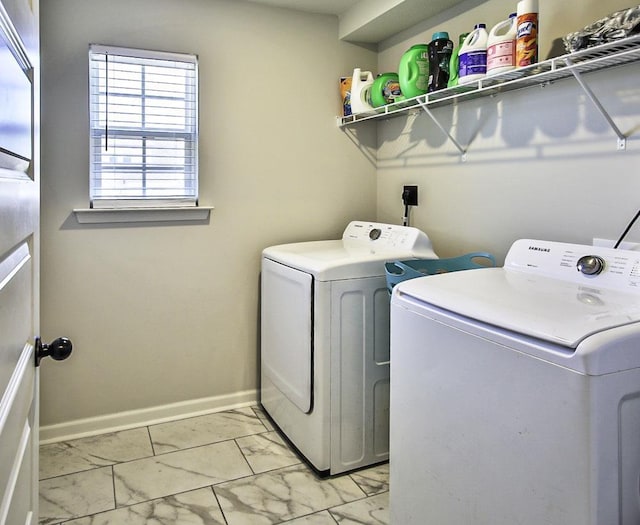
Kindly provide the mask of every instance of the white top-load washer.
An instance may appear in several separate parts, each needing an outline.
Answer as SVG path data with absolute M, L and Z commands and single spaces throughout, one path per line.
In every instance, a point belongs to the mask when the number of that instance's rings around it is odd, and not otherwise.
M 408 280 L 394 288 L 391 309 L 391 350 L 394 361 L 391 373 L 390 502 L 391 522 L 404 525 L 447 524 L 502 525 L 638 525 L 640 514 L 640 252 L 534 240 L 519 240 L 512 245 L 503 268 L 486 268 Z
M 269 247 L 263 251 L 261 285 L 261 403 L 276 424 L 315 469 L 322 474 L 335 474 L 385 460 L 388 456 L 389 388 L 389 300 L 383 262 L 401 258 L 437 258 L 428 236 L 416 228 L 377 223 L 355 221 L 348 224 L 340 240 L 303 242 Z

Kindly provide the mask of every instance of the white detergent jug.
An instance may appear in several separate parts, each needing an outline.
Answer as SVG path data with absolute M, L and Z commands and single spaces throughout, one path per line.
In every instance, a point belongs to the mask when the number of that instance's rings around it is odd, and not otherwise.
M 355 68 L 352 76 L 351 97 L 351 108 L 352 114 L 362 113 L 374 109 L 371 103 L 371 98 L 370 93 L 375 79 L 370 71 L 363 71 L 359 68 Z
M 487 45 L 488 35 L 485 24 L 477 24 L 472 32 L 466 38 L 459 52 L 459 84 L 462 84 L 483 78 L 486 74 L 487 66 Z
M 495 74 L 511 70 L 515 68 L 516 43 L 517 31 L 517 22 L 516 13 L 512 13 L 507 20 L 501 22 L 494 26 L 489 33 L 487 43 L 487 75 Z

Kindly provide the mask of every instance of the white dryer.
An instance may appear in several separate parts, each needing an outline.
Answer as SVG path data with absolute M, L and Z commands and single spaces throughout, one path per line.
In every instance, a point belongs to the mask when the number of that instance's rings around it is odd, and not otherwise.
M 415 228 L 376 223 L 353 221 L 346 227 L 341 240 L 303 242 L 270 247 L 263 251 L 261 285 L 261 404 L 287 438 L 320 474 L 335 474 L 386 460 L 388 456 L 389 394 L 389 302 L 384 267 L 385 261 L 403 258 L 437 258 L 427 235 Z
M 511 247 L 503 268 L 479 269 L 420 278 L 399 284 L 394 289 L 391 308 L 391 350 L 394 360 L 391 372 L 390 501 L 391 523 L 406 525 L 514 525 L 637 525 L 640 521 L 640 253 L 555 242 L 520 240 Z

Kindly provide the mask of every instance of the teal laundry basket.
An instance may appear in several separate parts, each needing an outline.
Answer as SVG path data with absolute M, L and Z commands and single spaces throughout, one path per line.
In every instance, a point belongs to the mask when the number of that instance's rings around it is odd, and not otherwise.
M 496 262 L 494 256 L 489 253 L 483 252 L 473 252 L 458 257 L 443 259 L 422 259 L 398 261 L 389 262 L 385 263 L 385 270 L 388 292 L 391 294 L 393 287 L 400 282 L 415 278 L 455 271 L 491 267 L 495 267 Z

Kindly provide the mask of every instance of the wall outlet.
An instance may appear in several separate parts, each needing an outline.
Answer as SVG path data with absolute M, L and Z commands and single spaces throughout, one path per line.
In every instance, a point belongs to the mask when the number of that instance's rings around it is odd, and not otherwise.
M 402 196 L 404 204 L 408 206 L 418 206 L 418 185 L 405 185 L 403 188 L 403 192 Z
M 593 238 L 593 246 L 612 248 L 616 245 L 617 240 L 613 240 L 600 238 Z M 636 251 L 640 251 L 640 243 L 630 242 L 625 242 L 623 241 L 618 248 L 620 249 Z

